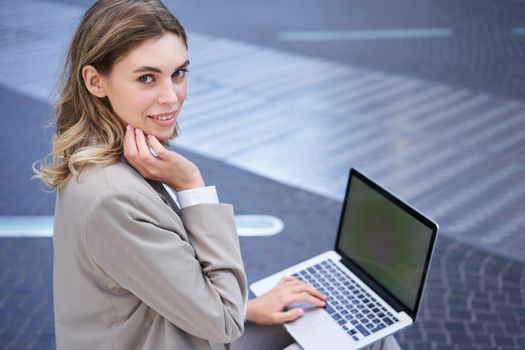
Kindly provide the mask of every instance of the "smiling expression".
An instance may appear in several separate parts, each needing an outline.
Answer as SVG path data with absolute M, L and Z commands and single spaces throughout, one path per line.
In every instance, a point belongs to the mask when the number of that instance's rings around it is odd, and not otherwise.
M 168 32 L 159 37 L 149 39 L 143 42 L 114 64 L 110 73 L 102 79 L 106 96 L 109 100 L 113 110 L 125 126 L 129 124 L 133 127 L 142 129 L 146 134 L 151 134 L 162 140 L 167 140 L 175 134 L 176 121 L 186 97 L 186 72 L 189 64 L 187 50 L 182 40 L 175 34 Z

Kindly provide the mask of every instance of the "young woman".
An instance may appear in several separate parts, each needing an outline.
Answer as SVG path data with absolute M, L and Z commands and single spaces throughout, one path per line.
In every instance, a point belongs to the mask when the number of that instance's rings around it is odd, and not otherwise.
M 68 51 L 59 100 L 56 105 L 56 134 L 53 141 L 52 162 L 41 166 L 37 174 L 46 184 L 57 189 L 54 234 L 54 300 L 57 349 L 223 349 L 242 335 L 246 320 L 251 321 L 248 332 L 233 346 L 239 348 L 282 348 L 293 341 L 278 325 L 302 316 L 302 309 L 285 309 L 292 303 L 303 301 L 322 307 L 325 299 L 318 291 L 292 277 L 285 278 L 269 294 L 247 302 L 247 287 L 231 205 L 219 203 L 214 186 L 206 186 L 198 167 L 177 153 L 166 148 L 167 141 L 177 135 L 176 122 L 186 97 L 186 74 L 189 63 L 185 30 L 159 0 L 102 0 L 95 3 L 83 16 Z M 176 191 L 176 204 L 164 186 L 169 186 Z

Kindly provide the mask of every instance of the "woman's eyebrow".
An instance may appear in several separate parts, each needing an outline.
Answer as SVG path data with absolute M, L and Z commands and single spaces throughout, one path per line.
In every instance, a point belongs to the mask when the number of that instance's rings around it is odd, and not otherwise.
M 133 71 L 133 73 L 140 73 L 149 72 L 162 73 L 162 70 L 156 67 L 144 66 Z M 176 70 L 178 70 L 185 67 L 189 65 L 190 61 L 188 60 L 186 60 L 183 64 L 176 68 Z

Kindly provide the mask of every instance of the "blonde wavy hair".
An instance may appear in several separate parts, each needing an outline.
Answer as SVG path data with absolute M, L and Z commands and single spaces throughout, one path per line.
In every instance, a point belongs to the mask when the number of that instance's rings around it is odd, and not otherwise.
M 33 164 L 34 178 L 40 178 L 48 187 L 59 188 L 65 186 L 72 177 L 76 176 L 89 166 L 96 164 L 110 164 L 118 161 L 123 151 L 124 128 L 112 109 L 108 99 L 95 97 L 86 88 L 82 75 L 82 69 L 86 64 L 96 68 L 99 74 L 106 75 L 110 73 L 114 64 L 142 42 L 161 35 L 167 32 L 171 32 L 179 36 L 187 47 L 187 37 L 183 27 L 175 16 L 158 0 L 98 0 L 83 16 L 72 39 L 65 61 L 59 88 L 59 99 L 55 105 L 56 129 L 52 144 L 52 152 L 46 158 Z

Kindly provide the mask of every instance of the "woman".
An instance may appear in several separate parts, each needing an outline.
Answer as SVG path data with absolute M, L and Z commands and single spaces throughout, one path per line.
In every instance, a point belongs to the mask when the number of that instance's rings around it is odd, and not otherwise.
M 247 287 L 231 205 L 219 203 L 214 186 L 206 186 L 198 168 L 188 160 L 165 147 L 170 139 L 176 137 L 176 121 L 186 96 L 186 74 L 189 63 L 185 30 L 159 0 L 102 0 L 95 3 L 82 18 L 67 55 L 60 98 L 56 105 L 57 122 L 52 154 L 53 162 L 40 168 L 38 175 L 47 185 L 58 189 L 55 213 L 54 240 L 54 299 L 57 349 L 223 349 L 242 335 L 246 320 L 251 321 L 248 332 L 234 345 L 238 348 L 281 348 L 292 342 L 281 326 L 256 327 L 252 324 L 277 325 L 301 317 L 302 309 L 285 309 L 288 305 L 301 301 L 324 307 L 324 295 L 292 277 L 285 278 L 269 294 L 247 302 Z M 164 184 L 175 190 L 177 204 L 166 190 Z

